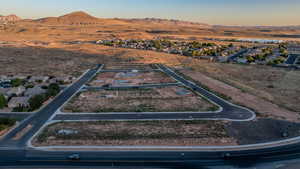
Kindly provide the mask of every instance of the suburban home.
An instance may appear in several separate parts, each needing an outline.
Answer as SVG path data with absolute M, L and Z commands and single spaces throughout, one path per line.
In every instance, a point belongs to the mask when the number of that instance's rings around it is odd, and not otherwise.
M 248 60 L 244 58 L 237 58 L 236 61 L 238 63 L 244 64 L 248 63 Z
M 36 86 L 33 88 L 31 88 L 27 89 L 24 95 L 28 97 L 32 97 L 36 95 L 42 94 L 46 92 L 46 90 L 41 88 L 42 87 Z
M 31 98 L 27 97 L 14 97 L 9 101 L 8 106 L 9 108 L 24 107 L 29 107 L 29 99 Z
M 19 87 L 10 88 L 7 92 L 7 95 L 10 97 L 14 95 L 19 96 L 23 94 L 26 90 L 27 89 L 23 86 L 19 86 Z
M 27 81 L 32 83 L 33 82 L 45 82 L 50 78 L 47 76 L 33 76 Z
M 5 95 L 3 96 L 7 99 L 10 97 L 7 96 L 7 92 L 11 89 L 7 88 L 0 88 L 0 94 Z

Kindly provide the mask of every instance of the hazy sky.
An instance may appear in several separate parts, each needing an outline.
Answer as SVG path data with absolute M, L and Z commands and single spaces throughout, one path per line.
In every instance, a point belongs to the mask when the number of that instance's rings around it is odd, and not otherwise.
M 300 0 L 2 0 L 0 7 L 0 14 L 5 15 L 13 13 L 23 18 L 37 18 L 49 16 L 59 16 L 74 11 L 83 10 L 95 16 L 107 18 L 115 17 L 122 18 L 140 18 L 151 17 L 171 19 L 177 19 L 194 21 L 212 24 L 239 25 L 300 25 Z

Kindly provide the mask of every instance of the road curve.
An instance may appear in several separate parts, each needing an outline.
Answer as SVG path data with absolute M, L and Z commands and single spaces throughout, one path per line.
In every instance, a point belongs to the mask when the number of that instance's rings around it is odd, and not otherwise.
M 256 114 L 252 111 L 248 109 L 231 103 L 219 97 L 207 90 L 190 81 L 185 79 L 181 76 L 176 73 L 169 68 L 163 65 L 159 64 L 156 65 L 164 72 L 175 79 L 179 82 L 180 82 L 187 87 L 190 88 L 202 96 L 206 98 L 212 102 L 216 104 L 222 108 L 222 112 L 218 112 L 220 117 L 224 119 L 240 120 L 242 119 L 245 121 L 253 120 L 256 116 Z

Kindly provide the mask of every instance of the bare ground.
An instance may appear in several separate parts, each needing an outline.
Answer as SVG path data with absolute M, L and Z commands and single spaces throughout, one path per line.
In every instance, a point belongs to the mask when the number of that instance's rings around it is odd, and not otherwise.
M 139 89 L 117 90 L 112 90 L 90 91 L 81 93 L 80 95 L 74 98 L 64 107 L 63 111 L 68 112 L 170 112 L 193 111 L 201 111 L 216 110 L 217 107 L 190 91 L 182 87 L 173 86 L 175 87 L 152 88 L 150 89 Z M 189 92 L 182 95 L 178 94 L 177 92 L 183 90 L 187 91 Z
M 224 126 L 224 122 L 191 121 L 148 121 L 146 122 L 141 121 L 137 122 L 98 122 L 66 123 L 60 123 L 49 126 L 38 137 L 34 139 L 33 144 L 36 146 L 63 145 L 82 145 L 89 146 L 87 145 L 112 146 L 119 146 L 124 145 L 128 146 L 132 145 L 139 146 L 180 146 L 213 145 L 235 145 L 235 140 L 229 137 L 226 132 Z M 63 129 L 71 129 L 79 132 L 76 134 L 66 136 L 57 134 L 57 131 Z
M 202 84 L 217 92 L 227 96 L 231 98 L 233 102 L 240 104 L 253 109 L 264 116 L 268 116 L 281 119 L 286 119 L 292 121 L 299 121 L 300 115 L 300 109 L 299 105 L 300 97 L 300 89 L 298 85 L 300 82 L 300 75 L 298 71 L 288 70 L 262 66 L 251 66 L 228 64 L 206 63 L 208 64 L 200 63 L 200 64 L 191 66 L 195 69 L 182 69 L 180 72 L 190 77 L 201 84 Z
M 129 73 L 132 75 L 126 76 L 126 73 L 122 72 L 116 73 L 112 72 L 108 72 L 100 73 L 97 77 L 93 79 L 93 81 L 89 83 L 92 86 L 101 86 L 106 84 L 110 84 L 114 86 L 117 86 L 121 84 L 116 84 L 117 81 L 126 81 L 126 85 L 141 85 L 146 84 L 165 83 L 169 83 L 176 82 L 175 80 L 165 74 L 161 72 L 150 71 L 148 72 Z

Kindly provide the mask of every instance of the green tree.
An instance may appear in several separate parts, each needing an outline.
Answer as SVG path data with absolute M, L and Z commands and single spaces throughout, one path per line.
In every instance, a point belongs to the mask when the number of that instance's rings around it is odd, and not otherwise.
M 52 85 L 51 83 L 48 87 L 47 91 L 47 95 L 48 97 L 55 96 L 60 92 L 60 88 L 58 84 L 54 83 Z
M 251 56 L 247 56 L 246 58 L 250 64 L 251 63 L 255 61 L 255 59 Z
M 11 85 L 14 87 L 18 87 L 22 85 L 23 85 L 23 80 L 17 78 L 12 80 L 11 81 Z
M 4 108 L 7 104 L 7 101 L 3 94 L 0 94 L 0 109 Z
M 40 95 L 33 96 L 33 97 L 29 99 L 30 111 L 33 111 L 40 108 L 43 104 L 46 99 L 47 99 L 45 95 L 44 94 L 40 94 Z

